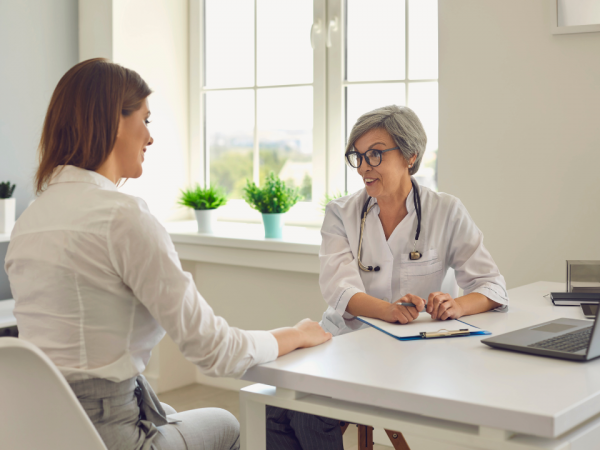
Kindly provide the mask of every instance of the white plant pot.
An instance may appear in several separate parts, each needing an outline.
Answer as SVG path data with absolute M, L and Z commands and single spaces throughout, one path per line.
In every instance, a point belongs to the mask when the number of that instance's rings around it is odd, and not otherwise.
M 7 199 L 0 199 L 0 234 L 9 234 L 11 233 L 15 223 L 16 205 L 16 198 L 9 198 Z
M 198 225 L 198 233 L 212 233 L 216 227 L 217 215 L 217 209 L 210 209 L 208 210 L 195 210 L 195 214 Z

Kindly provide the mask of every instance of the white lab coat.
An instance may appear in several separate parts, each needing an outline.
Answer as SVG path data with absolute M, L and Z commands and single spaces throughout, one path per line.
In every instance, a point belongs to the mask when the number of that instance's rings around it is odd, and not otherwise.
M 380 272 L 365 272 L 358 268 L 357 258 L 360 230 L 360 215 L 368 196 L 365 189 L 328 203 L 322 230 L 322 244 L 320 250 L 320 285 L 323 296 L 329 306 L 322 318 L 321 327 L 337 336 L 366 326 L 345 310 L 350 298 L 358 292 L 364 292 L 374 297 L 393 303 L 409 293 L 427 299 L 430 293 L 441 290 L 442 282 L 449 268 L 454 268 L 457 282 L 466 294 L 477 292 L 502 305 L 495 311 L 506 311 L 508 307 L 508 297 L 504 279 L 490 254 L 483 244 L 483 234 L 477 227 L 461 202 L 455 197 L 419 186 L 422 214 L 420 238 L 417 242 L 417 249 L 423 256 L 418 260 L 410 260 L 408 254 L 412 251 L 417 225 L 412 189 L 406 200 L 407 215 L 392 233 L 387 241 L 379 218 L 379 207 L 376 203 L 367 216 L 364 231 L 361 262 L 367 266 L 380 266 Z M 373 197 L 371 204 L 378 201 Z

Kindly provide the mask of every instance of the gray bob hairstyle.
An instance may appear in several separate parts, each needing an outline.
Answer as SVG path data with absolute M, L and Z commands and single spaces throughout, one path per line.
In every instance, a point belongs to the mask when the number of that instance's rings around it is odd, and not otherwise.
M 416 158 L 412 168 L 409 169 L 409 174 L 413 176 L 418 170 L 426 147 L 427 137 L 421 122 L 415 113 L 410 108 L 403 106 L 391 105 L 376 109 L 370 112 L 363 114 L 357 121 L 350 134 L 346 148 L 346 153 L 353 151 L 355 142 L 363 135 L 367 132 L 373 129 L 384 129 L 389 133 L 407 162 L 416 154 Z

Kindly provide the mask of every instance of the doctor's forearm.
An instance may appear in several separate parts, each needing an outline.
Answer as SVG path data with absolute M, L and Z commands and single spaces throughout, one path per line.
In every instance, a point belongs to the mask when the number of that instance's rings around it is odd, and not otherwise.
M 478 293 L 472 293 L 455 299 L 456 303 L 458 303 L 462 310 L 462 315 L 471 315 L 480 313 L 488 311 L 502 305 L 491 300 L 482 294 Z
M 389 303 L 377 298 L 371 296 L 365 293 L 359 292 L 352 296 L 347 306 L 346 311 L 355 316 L 364 316 L 372 318 L 381 318 L 385 309 L 389 307 Z

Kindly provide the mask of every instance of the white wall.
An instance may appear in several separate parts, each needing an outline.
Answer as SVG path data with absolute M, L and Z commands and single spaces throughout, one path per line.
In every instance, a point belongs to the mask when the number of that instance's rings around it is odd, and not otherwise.
M 161 220 L 172 220 L 189 218 L 190 212 L 176 204 L 180 188 L 186 187 L 189 179 L 189 125 L 188 116 L 189 102 L 188 61 L 188 0 L 80 0 L 80 38 L 82 46 L 80 56 L 83 60 L 95 57 L 107 57 L 113 61 L 138 72 L 154 92 L 148 99 L 152 114 L 149 128 L 155 141 L 145 155 L 144 172 L 141 178 L 128 180 L 120 191 L 141 197 L 147 202 L 152 212 Z
M 554 35 L 550 33 L 550 10 L 553 0 L 439 0 L 440 140 L 438 171 L 439 188 L 460 198 L 484 233 L 485 241 L 506 279 L 509 288 L 540 280 L 565 281 L 565 259 L 600 259 L 600 113 L 600 33 Z
M 17 218 L 34 198 L 33 179 L 37 165 L 36 153 L 40 138 L 43 122 L 51 96 L 58 81 L 70 67 L 77 63 L 78 41 L 77 0 L 54 0 L 50 2 L 35 0 L 0 0 L 0 181 L 10 181 L 18 186 L 15 191 Z M 0 248 L 0 300 L 11 297 L 9 283 L 3 268 L 8 243 L 1 243 Z

